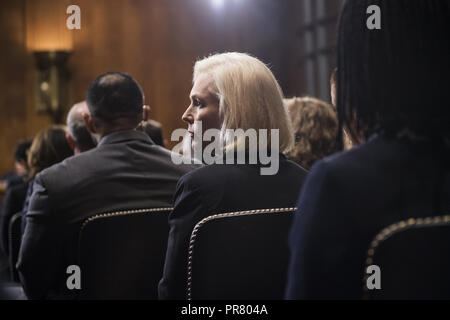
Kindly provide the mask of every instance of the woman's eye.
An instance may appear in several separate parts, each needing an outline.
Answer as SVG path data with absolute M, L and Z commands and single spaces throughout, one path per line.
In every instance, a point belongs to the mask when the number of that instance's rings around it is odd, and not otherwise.
M 194 99 L 193 101 L 193 105 L 196 107 L 203 107 L 204 105 L 202 102 L 197 99 Z

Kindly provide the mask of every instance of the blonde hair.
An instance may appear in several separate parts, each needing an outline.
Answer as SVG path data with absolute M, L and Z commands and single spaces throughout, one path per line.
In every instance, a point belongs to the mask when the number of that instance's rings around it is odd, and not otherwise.
M 340 146 L 337 141 L 338 129 L 338 120 L 336 111 L 332 106 L 325 102 L 316 98 L 306 97 L 301 98 L 295 97 L 293 98 L 284 100 L 286 106 L 291 117 L 295 133 L 295 147 L 286 155 L 291 159 L 307 169 L 311 167 L 315 161 L 330 155 L 340 150 Z
M 232 52 L 212 55 L 196 62 L 194 67 L 193 82 L 203 73 L 212 77 L 214 84 L 210 89 L 217 97 L 219 101 L 219 110 L 222 120 L 221 136 L 225 144 L 225 149 L 233 148 L 240 142 L 232 141 L 227 134 L 227 129 L 241 129 L 245 131 L 249 129 L 267 129 L 269 134 L 271 129 L 279 129 L 279 152 L 287 152 L 292 148 L 294 140 L 293 133 L 287 112 L 283 104 L 283 93 L 273 74 L 267 66 L 256 58 L 244 53 Z M 272 141 L 269 136 L 268 145 Z

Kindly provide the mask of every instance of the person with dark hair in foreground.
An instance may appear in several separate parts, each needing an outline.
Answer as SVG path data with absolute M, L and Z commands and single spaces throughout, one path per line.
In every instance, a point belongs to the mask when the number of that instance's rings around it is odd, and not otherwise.
M 450 114 L 448 104 L 448 76 L 450 72 L 450 2 L 446 0 L 378 0 L 364 1 L 348 0 L 341 11 L 339 30 L 337 82 L 337 106 L 341 128 L 346 125 L 354 139 L 359 139 L 362 145 L 318 162 L 313 166 L 301 193 L 290 237 L 291 257 L 286 299 L 362 299 L 365 258 L 371 241 L 379 231 L 391 224 L 405 219 L 448 214 L 450 207 L 449 167 L 450 131 Z M 366 27 L 367 9 L 372 4 L 381 8 L 381 30 L 370 30 Z
M 63 162 L 45 170 L 36 176 L 33 191 L 27 216 L 27 222 L 20 251 L 18 265 L 19 274 L 27 296 L 32 299 L 55 298 L 69 298 L 77 296 L 77 290 L 69 291 L 66 285 L 67 276 L 66 270 L 69 265 L 78 265 L 77 248 L 79 228 L 85 219 L 95 214 L 120 210 L 162 207 L 170 207 L 176 184 L 179 178 L 193 168 L 192 166 L 172 164 L 171 152 L 153 144 L 146 134 L 134 130 L 142 118 L 142 110 L 144 103 L 143 92 L 138 84 L 130 75 L 119 72 L 109 72 L 99 76 L 90 84 L 86 96 L 86 100 L 90 114 L 83 114 L 90 133 L 99 134 L 101 140 L 96 148 L 67 159 Z

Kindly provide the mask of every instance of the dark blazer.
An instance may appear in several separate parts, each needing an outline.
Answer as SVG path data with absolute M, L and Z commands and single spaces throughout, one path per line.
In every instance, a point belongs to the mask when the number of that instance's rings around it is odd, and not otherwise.
M 170 229 L 163 277 L 158 288 L 160 299 L 186 299 L 186 282 L 188 247 L 192 230 L 196 224 L 205 217 L 215 214 L 241 210 L 260 209 L 295 206 L 301 186 L 306 176 L 306 171 L 295 163 L 287 160 L 284 156 L 280 156 L 279 171 L 275 176 L 260 175 L 260 165 L 226 165 L 214 164 L 200 168 L 182 177 L 178 183 L 175 198 L 174 210 L 169 216 Z
M 0 211 L 0 222 L 1 244 L 1 249 L 3 249 L 3 252 L 7 253 L 8 249 L 8 232 L 9 222 L 12 216 L 22 210 L 26 196 L 28 185 L 29 183 L 23 181 L 14 185 L 10 185 L 6 191 L 5 195 Z
M 429 144 L 416 144 L 380 135 L 353 150 L 333 156 L 317 163 L 309 174 L 302 191 L 290 236 L 291 260 L 287 288 L 287 299 L 361 299 L 363 292 L 363 281 L 365 260 L 369 245 L 378 232 L 393 223 L 412 217 L 419 217 L 448 214 L 450 207 L 450 190 L 448 166 L 439 150 L 433 150 Z
M 174 165 L 171 159 L 171 152 L 155 145 L 145 133 L 134 131 L 123 131 L 110 134 L 103 138 L 96 148 L 69 158 L 60 163 L 45 170 L 36 176 L 29 208 L 26 216 L 27 222 L 22 241 L 18 264 L 19 273 L 26 293 L 29 298 L 42 298 L 61 297 L 75 294 L 66 289 L 66 270 L 69 265 L 78 264 L 76 256 L 79 230 L 83 220 L 95 214 L 133 208 L 171 207 L 172 199 L 178 179 L 195 167 L 184 165 Z
M 12 185 L 8 185 L 0 210 L 0 282 L 5 281 L 10 281 L 10 277 L 9 262 L 8 258 L 9 254 L 9 247 L 8 249 L 9 242 L 8 233 L 9 227 L 9 223 L 13 215 L 21 211 L 23 206 L 26 195 L 28 183 L 23 181 Z

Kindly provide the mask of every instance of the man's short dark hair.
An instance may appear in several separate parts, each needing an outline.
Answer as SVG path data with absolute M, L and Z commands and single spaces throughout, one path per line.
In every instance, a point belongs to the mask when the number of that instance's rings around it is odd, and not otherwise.
M 86 100 L 91 116 L 100 120 L 107 122 L 116 120 L 121 118 L 136 119 L 141 118 L 144 101 L 143 91 L 134 78 L 127 74 L 122 72 L 108 72 L 97 77 L 90 85 L 86 94 Z
M 16 162 L 23 162 L 27 163 L 27 155 L 32 143 L 32 140 L 22 140 L 24 141 L 20 141 L 17 146 L 15 151 L 14 158 Z

